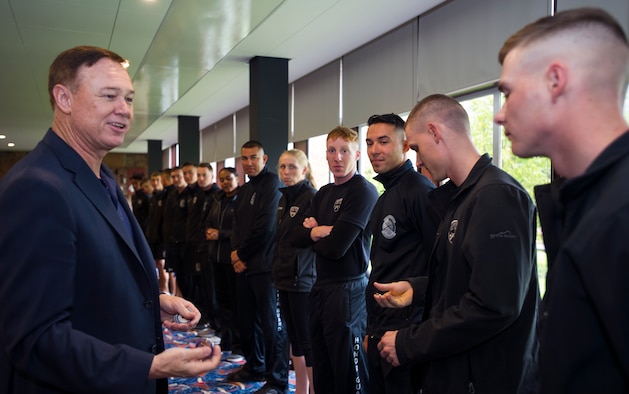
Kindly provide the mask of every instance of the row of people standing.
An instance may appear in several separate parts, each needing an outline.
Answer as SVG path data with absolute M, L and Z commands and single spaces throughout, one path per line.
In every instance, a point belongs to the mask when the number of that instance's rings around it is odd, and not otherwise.
M 251 141 L 242 147 L 243 167 L 252 180 L 243 187 L 235 215 L 248 219 L 245 232 L 253 233 L 253 222 L 262 227 L 267 238 L 259 237 L 251 244 L 258 245 L 257 253 L 263 253 L 262 245 L 275 246 L 265 270 L 248 272 L 250 257 L 236 248 L 232 261 L 242 287 L 238 287 L 238 298 L 263 312 L 252 309 L 243 315 L 254 322 L 240 328 L 252 335 L 245 367 L 227 377 L 237 381 L 267 381 L 260 392 L 286 392 L 287 353 L 284 326 L 287 330 L 296 376 L 296 387 L 298 393 L 318 392 L 381 392 L 380 388 L 418 389 L 419 382 L 412 383 L 414 369 L 403 367 L 390 374 L 391 367 L 378 354 L 377 341 L 384 330 L 420 321 L 422 307 L 411 307 L 404 311 L 384 310 L 371 301 L 369 318 L 365 300 L 373 286 L 366 275 L 371 254 L 373 279 L 386 280 L 427 274 L 427 254 L 423 246 L 429 244 L 435 229 L 434 218 L 427 207 L 425 194 L 435 186 L 427 178 L 417 172 L 405 157 L 408 146 L 405 142 L 403 121 L 395 114 L 371 117 L 367 141 L 369 157 L 387 191 L 374 210 L 378 196 L 375 187 L 355 171 L 360 153 L 357 133 L 349 128 L 337 127 L 328 134 L 326 149 L 329 167 L 335 181 L 316 192 L 311 181 L 309 164 L 303 151 L 289 149 L 280 156 L 278 167 L 279 177 L 286 187 L 279 187 L 279 206 L 268 196 L 278 197 L 278 179 L 265 167 L 266 157 L 261 143 Z M 277 220 L 273 222 L 269 214 L 261 221 L 264 204 L 267 208 L 277 206 Z M 246 286 L 257 286 L 269 291 L 245 296 Z M 282 322 L 275 319 L 277 300 L 273 284 L 278 291 Z M 264 315 L 270 327 L 259 329 L 253 325 Z M 373 342 L 369 363 L 362 343 Z M 240 233 L 242 224 L 235 220 L 234 234 Z M 250 183 L 250 190 L 245 198 L 244 191 Z M 263 348 L 262 355 L 254 351 Z
M 209 325 L 215 313 L 212 284 L 213 266 L 209 264 L 208 245 L 205 233 L 205 223 L 213 195 L 219 188 L 214 182 L 213 167 L 207 163 L 193 164 L 187 163 L 182 166 L 151 174 L 151 181 L 154 191 L 148 203 L 148 213 L 144 228 L 145 234 L 152 251 L 159 277 L 160 291 L 186 296 L 195 302 L 200 308 L 204 317 L 202 324 Z
M 365 227 L 359 213 L 342 221 L 340 212 L 349 205 L 373 201 L 368 190 L 348 201 L 343 185 L 360 185 L 360 175 L 350 174 L 343 158 L 355 163 L 358 144 L 338 144 L 328 136 L 328 161 L 336 182 L 316 193 L 304 224 L 307 234 L 293 234 L 317 253 L 317 277 L 310 299 L 315 390 L 327 393 L 372 392 L 417 392 L 419 383 L 425 393 L 487 392 L 492 393 L 543 393 L 628 392 L 625 335 L 624 280 L 627 276 L 626 253 L 619 228 L 625 223 L 626 191 L 621 175 L 626 173 L 627 127 L 618 98 L 625 96 L 629 45 L 623 29 L 613 17 L 599 9 L 585 8 L 560 12 L 527 25 L 506 41 L 499 56 L 503 69 L 499 85 L 507 100 L 494 120 L 504 127 L 516 156 L 549 156 L 564 181 L 536 188 L 550 267 L 544 304 L 540 303 L 536 256 L 536 208 L 527 192 L 514 178 L 492 164 L 489 155 L 479 153 L 472 142 L 468 115 L 457 101 L 445 95 L 430 95 L 413 108 L 405 126 L 407 145 L 418 153 L 418 165 L 426 168 L 434 180 L 444 185 L 427 192 L 428 202 L 437 216 L 434 244 L 428 236 L 420 240 L 428 254 L 410 261 L 427 263 L 428 267 L 414 267 L 420 274 L 399 271 L 405 258 L 394 256 L 392 236 L 404 222 L 394 215 L 405 200 L 396 194 L 394 178 L 401 167 L 378 174 L 386 189 L 371 216 L 371 224 Z M 350 272 L 362 264 L 338 264 L 345 261 L 331 258 L 352 250 L 339 248 L 338 230 L 344 237 L 373 231 L 371 287 L 363 294 L 371 305 L 367 312 L 367 353 L 376 345 L 378 352 L 368 359 L 369 374 L 365 373 L 361 346 L 347 347 L 362 327 L 354 317 L 362 313 L 355 289 L 363 285 Z M 405 388 L 395 384 L 415 376 L 414 367 L 419 366 L 421 381 L 411 380 Z M 375 171 L 379 164 L 376 149 L 367 147 Z M 334 355 L 345 353 L 344 364 L 336 368 Z M 368 145 L 376 148 L 380 139 L 373 140 L 369 126 Z M 387 308 L 403 308 L 400 317 Z M 424 307 L 420 321 L 413 311 Z M 412 206 L 399 211 L 410 216 Z M 431 212 L 422 212 L 424 220 L 430 220 Z M 343 269 L 347 276 L 334 276 Z
M 188 185 L 194 178 L 184 169 L 173 168 L 174 190 L 165 200 L 165 209 L 175 210 L 164 221 L 181 219 L 180 228 L 198 232 L 208 241 L 172 238 L 165 259 L 175 271 L 184 294 L 198 302 L 220 330 L 225 350 L 230 350 L 236 335 L 247 361 L 243 368 L 227 377 L 234 381 L 267 381 L 260 392 L 286 392 L 288 385 L 288 346 L 290 342 L 299 391 L 308 392 L 310 386 L 322 392 L 417 392 L 421 386 L 448 390 L 444 382 L 455 387 L 482 386 L 488 382 L 472 377 L 471 367 L 458 366 L 468 380 L 445 379 L 451 366 L 472 357 L 484 359 L 498 356 L 496 349 L 511 355 L 512 363 L 503 363 L 504 389 L 511 392 L 511 384 L 527 384 L 535 358 L 535 314 L 538 298 L 534 259 L 534 209 L 524 190 L 511 178 L 491 165 L 489 157 L 478 154 L 471 143 L 466 113 L 455 100 L 437 94 L 422 101 L 410 115 L 410 129 L 397 114 L 375 115 L 368 120 L 367 154 L 386 191 L 379 198 L 374 187 L 355 170 L 360 155 L 357 132 L 340 126 L 328 133 L 325 153 L 335 181 L 316 192 L 308 178 L 310 171 L 305 153 L 295 149 L 281 154 L 277 175 L 267 169 L 263 145 L 251 140 L 241 150 L 242 166 L 250 181 L 238 189 L 236 169 L 223 169 L 219 175 L 222 191 L 203 186 L 207 180 Z M 450 126 L 436 132 L 457 147 L 458 162 L 430 158 L 423 163 L 437 180 L 452 179 L 438 191 L 429 179 L 417 172 L 405 155 L 410 146 L 418 152 L 426 141 L 420 142 L 413 132 L 419 122 L 440 124 L 446 115 Z M 383 308 L 380 282 L 390 282 L 412 277 L 419 299 L 402 309 Z M 381 349 L 392 346 L 390 335 L 409 332 L 403 360 L 382 356 Z M 501 262 L 506 259 L 511 267 L 487 271 L 473 266 L 470 274 L 460 269 L 477 260 Z M 516 225 L 499 230 L 502 223 L 494 218 L 490 227 L 482 209 L 488 201 L 493 209 L 502 209 L 501 218 Z M 479 247 L 484 243 L 466 228 L 510 235 L 490 237 L 492 247 Z M 473 355 L 457 346 L 456 338 L 473 346 L 475 340 L 488 342 Z M 194 266 L 182 258 L 180 265 L 172 264 L 168 252 L 196 258 Z M 481 189 L 493 196 L 491 200 L 475 189 L 478 182 L 496 186 Z M 454 203 L 447 203 L 448 187 L 460 192 Z M 490 319 L 487 309 L 490 305 L 505 312 Z M 433 247 L 437 230 L 449 238 Z M 492 245 L 512 236 L 520 241 L 506 245 Z M 195 270 L 204 273 L 204 281 L 194 281 Z M 510 294 L 525 294 L 516 306 Z M 509 340 L 491 337 L 494 329 Z M 438 364 L 430 360 L 450 354 Z M 509 342 L 511 346 L 496 346 L 493 342 Z M 190 216 L 196 218 L 196 227 L 190 225 Z M 438 245 L 450 244 L 444 253 Z M 514 362 L 520 371 L 512 376 Z M 476 219 L 465 217 L 473 211 Z M 371 260 L 371 275 L 366 274 Z
M 375 115 L 368 120 L 367 154 L 386 191 L 379 197 L 374 186 L 355 171 L 360 155 L 357 132 L 340 126 L 328 133 L 325 153 L 335 181 L 315 192 L 303 177 L 296 185 L 286 173 L 292 164 L 294 173 L 307 174 L 307 160 L 299 166 L 288 151 L 281 156 L 278 168 L 285 186 L 277 217 L 276 239 L 272 270 L 275 287 L 281 290 L 279 300 L 285 326 L 294 331 L 290 339 L 294 357 L 304 355 L 305 370 L 296 368 L 297 381 L 305 382 L 302 390 L 336 393 L 417 393 L 421 388 L 446 392 L 479 388 L 509 392 L 533 387 L 537 362 L 537 308 L 539 300 L 535 258 L 535 209 L 529 196 L 513 178 L 492 165 L 489 156 L 479 154 L 472 144 L 467 113 L 454 99 L 438 94 L 420 101 L 410 116 L 408 126 L 395 114 Z M 261 392 L 286 392 L 284 380 L 286 368 L 283 329 L 271 314 L 276 292 L 268 291 L 267 316 L 273 329 L 267 338 L 252 341 L 259 346 L 264 341 L 263 363 L 254 357 L 247 357 L 247 364 L 228 378 L 241 381 L 267 380 Z M 409 148 L 419 151 L 435 141 L 417 137 L 418 125 L 429 127 L 441 145 L 429 147 L 425 160 L 418 160 L 419 167 L 426 167 L 436 181 L 451 180 L 437 190 L 431 180 L 417 172 L 405 155 Z M 402 309 L 392 309 L 384 302 L 398 296 L 396 284 L 381 284 L 410 278 L 415 287 L 415 301 L 406 303 Z M 261 164 L 266 161 L 261 145 L 252 151 L 243 146 L 242 155 L 259 159 L 259 173 L 250 175 L 255 183 L 263 173 L 272 185 L 278 180 Z M 317 270 L 297 273 L 290 263 L 313 261 Z M 312 289 L 301 297 L 288 294 L 286 289 L 296 292 L 301 281 Z M 252 205 L 262 196 L 252 190 L 240 203 Z M 240 253 L 231 263 L 247 272 L 248 266 Z M 298 321 L 294 320 L 293 302 L 300 307 Z M 257 279 L 272 287 L 268 275 Z M 274 185 L 266 190 L 270 194 L 277 193 Z M 264 332 L 248 326 L 249 333 Z M 397 358 L 396 345 L 405 358 Z M 253 294 L 242 299 L 252 303 Z M 251 218 L 258 206 L 245 215 Z M 397 333 L 403 342 L 395 344 Z M 371 260 L 371 273 L 366 273 Z
M 534 121 L 517 116 L 523 103 L 533 106 L 540 100 L 559 111 L 565 110 L 561 101 L 569 99 L 584 104 L 570 87 L 589 86 L 580 75 L 568 79 L 567 69 L 583 69 L 579 63 L 551 61 L 555 58 L 575 60 L 576 50 L 556 54 L 546 40 L 567 45 L 573 50 L 576 42 L 612 57 L 617 50 L 620 66 L 605 73 L 587 69 L 589 73 L 611 83 L 605 85 L 600 94 L 613 102 L 622 85 L 629 52 L 626 38 L 612 17 L 598 10 L 582 9 L 539 20 L 508 40 L 500 56 L 504 66 L 501 86 L 510 100 L 496 117 L 496 122 L 505 125 L 516 155 L 556 155 L 558 170 L 569 177 L 565 186 L 552 191 L 562 200 L 546 198 L 542 209 L 556 216 L 541 216 L 552 264 L 545 304 L 540 305 L 536 258 L 536 209 L 529 195 L 515 179 L 495 166 L 488 155 L 479 153 L 472 142 L 468 115 L 457 101 L 445 95 L 428 95 L 413 108 L 398 140 L 376 127 L 385 116 L 371 118 L 367 138 L 369 158 L 386 190 L 376 204 L 375 190 L 354 171 L 359 154 L 356 132 L 339 127 L 327 136 L 327 157 L 335 182 L 325 186 L 313 196 L 301 227 L 295 225 L 290 244 L 315 251 L 317 277 L 308 300 L 314 388 L 320 392 L 411 392 L 492 392 L 496 393 L 626 391 L 625 373 L 617 357 L 625 354 L 621 334 L 622 319 L 609 311 L 622 309 L 613 293 L 578 279 L 577 271 L 605 277 L 590 267 L 600 253 L 621 255 L 616 244 L 602 251 L 600 236 L 613 237 L 608 231 L 595 236 L 588 227 L 599 223 L 599 216 L 612 214 L 599 201 L 622 207 L 617 182 L 627 127 L 615 103 L 610 111 L 597 107 L 616 123 L 593 141 L 605 140 L 608 144 L 587 155 L 589 163 L 572 160 L 569 152 L 544 150 L 541 140 L 570 138 L 563 125 L 551 122 L 551 115 Z M 386 158 L 397 147 L 416 150 L 419 162 L 441 186 L 434 190 L 422 180 L 413 184 L 399 159 L 389 169 Z M 595 216 L 590 212 L 582 218 L 568 211 L 569 233 L 589 234 L 599 247 L 577 245 L 566 237 L 558 214 L 562 205 L 570 208 L 576 201 L 599 208 Z M 426 233 L 414 229 L 424 253 L 409 259 L 413 271 L 403 271 L 406 255 L 394 254 L 410 242 L 396 244 L 395 237 L 404 234 L 404 226 L 418 218 Z M 282 379 L 268 379 L 284 365 L 279 339 L 264 354 L 266 383 L 261 392 L 286 392 Z M 618 192 L 599 196 L 581 187 L 604 178 L 601 184 Z M 415 188 L 423 190 L 407 201 L 424 201 L 423 211 L 417 212 L 403 198 Z M 618 259 L 610 258 L 605 267 L 623 277 L 624 270 L 617 266 Z M 372 272 L 367 285 L 367 254 L 371 235 Z M 247 259 L 237 254 L 233 265 L 246 268 Z M 522 56 L 535 71 L 519 66 L 515 60 Z M 549 136 L 549 129 L 562 128 L 566 134 Z M 429 234 L 431 224 L 436 229 L 434 243 Z M 614 170 L 608 178 L 603 177 L 605 168 Z M 252 206 L 258 196 L 254 192 L 248 201 Z M 240 378 L 261 378 L 253 372 Z M 569 120 L 566 111 L 556 119 Z M 523 125 L 528 125 L 534 134 L 529 136 Z M 582 41 L 566 38 L 575 33 Z M 618 289 L 617 281 L 604 284 Z M 277 320 L 276 334 L 284 329 Z M 566 326 L 565 320 L 582 324 Z M 549 25 L 558 30 L 548 34 Z M 590 327 L 582 334 L 578 327 Z M 610 44 L 601 49 L 600 41 Z M 540 332 L 538 315 L 543 319 Z

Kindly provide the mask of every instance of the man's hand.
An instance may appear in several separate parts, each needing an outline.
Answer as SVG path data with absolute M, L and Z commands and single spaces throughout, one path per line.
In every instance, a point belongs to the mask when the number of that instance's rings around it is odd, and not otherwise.
M 389 308 L 402 308 L 411 305 L 413 297 L 413 289 L 409 281 L 399 281 L 383 284 L 374 282 L 374 287 L 382 293 L 375 293 L 374 296 L 375 301 L 382 307 Z
M 209 240 L 218 240 L 219 232 L 219 230 L 214 228 L 207 228 L 206 231 L 206 239 Z
M 153 379 L 173 377 L 192 377 L 201 375 L 211 370 L 216 369 L 220 362 L 221 358 L 221 350 L 219 345 L 214 346 L 201 346 L 194 348 L 180 348 L 176 347 L 170 348 L 155 356 L 151 365 L 149 373 L 149 379 Z
M 329 226 L 325 225 L 319 226 L 317 220 L 313 217 L 309 217 L 304 219 L 303 226 L 308 229 L 311 229 L 310 234 L 311 239 L 316 242 L 317 241 L 330 235 L 330 234 L 334 226 Z
M 160 314 L 163 325 L 170 330 L 177 331 L 186 331 L 195 328 L 201 317 L 200 311 L 189 301 L 183 298 L 166 294 L 162 294 L 159 296 L 160 302 Z M 189 321 L 185 323 L 175 323 L 172 318 L 177 314 Z
M 311 229 L 319 225 L 318 224 L 316 218 L 312 217 L 306 217 L 303 222 L 303 226 L 308 229 Z
M 237 250 L 232 250 L 230 256 L 231 261 L 232 265 L 236 262 L 240 260 Z
M 237 261 L 232 263 L 232 266 L 233 268 L 236 273 L 241 273 L 247 270 L 247 265 L 243 262 L 240 260 Z
M 398 331 L 387 331 L 382 337 L 378 345 L 378 349 L 380 352 L 381 357 L 391 364 L 396 367 L 400 365 L 397 355 L 395 346 L 396 338 Z

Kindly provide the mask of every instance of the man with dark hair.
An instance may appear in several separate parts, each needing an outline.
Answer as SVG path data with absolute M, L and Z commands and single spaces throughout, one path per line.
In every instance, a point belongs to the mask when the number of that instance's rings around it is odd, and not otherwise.
M 432 249 L 438 220 L 428 204 L 428 192 L 435 188 L 431 181 L 416 171 L 405 155 L 409 148 L 404 129 L 406 123 L 396 114 L 372 115 L 368 120 L 368 128 L 366 137 L 367 153 L 374 170 L 379 175 L 374 178 L 384 185 L 385 191 L 379 198 L 371 214 L 369 226 L 373 235 L 371 247 L 371 271 L 366 291 L 367 321 L 367 335 L 364 343 L 367 348 L 370 383 L 370 389 L 375 393 L 403 394 L 418 393 L 420 381 L 416 366 L 411 364 L 395 367 L 380 357 L 377 345 L 384 332 L 408 326 L 422 321 L 423 304 L 414 304 L 404 309 L 381 308 L 375 301 L 373 295 L 378 292 L 373 285 L 374 281 L 387 282 L 421 276 L 428 277 L 428 257 Z
M 0 291 L 3 311 L 0 315 L 0 392 L 5 393 L 167 393 L 167 376 L 196 376 L 216 367 L 220 361 L 220 347 L 178 348 L 164 350 L 162 326 L 172 330 L 189 330 L 200 320 L 200 314 L 193 304 L 181 298 L 159 293 L 152 256 L 143 234 L 113 174 L 102 162 L 104 156 L 111 150 L 121 145 L 133 119 L 134 89 L 123 58 L 108 50 L 94 47 L 80 46 L 61 52 L 51 65 L 49 75 L 49 93 L 54 112 L 52 126 L 38 145 L 6 174 L 0 185 Z M 172 321 L 176 314 L 190 320 L 183 324 Z
M 505 135 L 511 140 L 513 153 L 522 157 L 545 156 L 552 160 L 553 168 L 563 179 L 535 189 L 549 264 L 543 313 L 540 356 L 541 393 L 629 393 L 629 299 L 627 291 L 629 245 L 626 240 L 629 229 L 629 140 L 628 125 L 622 110 L 627 87 L 627 68 L 629 64 L 629 45 L 623 29 L 611 15 L 601 9 L 583 8 L 560 12 L 527 25 L 508 39 L 500 51 L 499 60 L 503 67 L 499 87 L 506 99 L 495 119 L 496 123 L 504 126 Z
M 231 260 L 233 268 L 237 274 L 237 310 L 242 346 L 247 362 L 241 370 L 228 375 L 228 379 L 234 381 L 257 381 L 266 380 L 266 384 L 257 392 L 273 394 L 288 392 L 288 346 L 285 329 L 278 319 L 278 307 L 277 292 L 273 284 L 271 271 L 276 223 L 275 218 L 281 193 L 278 189 L 282 186 L 277 175 L 267 169 L 266 164 L 268 158 L 261 143 L 257 141 L 248 141 L 241 147 L 241 162 L 243 170 L 250 179 L 240 190 L 234 211 L 234 218 L 231 241 L 232 245 Z
M 375 282 L 375 287 L 384 293 L 373 296 L 383 306 L 406 306 L 425 302 L 426 317 L 421 323 L 384 333 L 378 347 L 383 357 L 394 366 L 417 362 L 429 363 L 422 387 L 426 393 L 446 393 L 474 392 L 511 393 L 534 392 L 537 369 L 537 318 L 539 298 L 536 257 L 536 222 L 535 207 L 525 189 L 509 175 L 493 165 L 489 156 L 479 154 L 472 141 L 468 115 L 460 103 L 450 97 L 436 94 L 426 97 L 413 108 L 407 121 L 406 130 L 409 146 L 418 153 L 418 163 L 426 167 L 436 181 L 450 180 L 429 194 L 429 200 L 441 219 L 431 256 L 428 288 L 425 292 L 424 277 L 385 285 Z

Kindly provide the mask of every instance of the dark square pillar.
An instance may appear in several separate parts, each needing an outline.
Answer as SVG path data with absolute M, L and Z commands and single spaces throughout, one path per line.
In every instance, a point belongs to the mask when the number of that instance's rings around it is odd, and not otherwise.
M 178 132 L 179 154 L 179 161 L 178 165 L 188 162 L 198 164 L 200 159 L 200 137 L 199 116 L 184 116 L 180 115 L 178 118 Z
M 148 178 L 150 178 L 151 174 L 156 171 L 160 171 L 163 167 L 162 162 L 162 140 L 147 140 L 148 164 Z
M 268 156 L 267 166 L 275 172 L 279 157 L 286 148 L 288 142 L 289 128 L 289 105 L 288 82 L 288 59 L 281 58 L 261 57 L 257 56 L 250 60 L 250 139 L 260 141 L 265 148 L 265 152 Z M 240 147 L 237 147 L 237 156 L 240 152 Z

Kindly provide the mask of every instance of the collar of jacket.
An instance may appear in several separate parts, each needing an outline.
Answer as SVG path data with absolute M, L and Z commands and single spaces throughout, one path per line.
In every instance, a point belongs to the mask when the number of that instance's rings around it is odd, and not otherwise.
M 296 184 L 291 186 L 287 186 L 279 188 L 280 192 L 285 195 L 288 196 L 292 197 L 298 194 L 302 187 L 307 186 L 305 185 L 310 186 L 310 182 L 306 179 L 303 180 Z
M 269 171 L 266 165 L 265 165 L 261 171 L 255 176 L 250 176 L 250 182 L 254 184 L 256 183 L 263 178 L 263 175 L 267 174 Z
M 373 178 L 384 185 L 386 190 L 393 186 L 398 182 L 401 177 L 409 171 L 414 171 L 411 161 L 407 159 L 402 165 L 385 173 L 379 174 Z
M 451 181 L 437 188 L 429 193 L 429 199 L 437 211 L 442 213 L 450 202 L 457 199 L 478 182 L 482 175 L 492 164 L 492 158 L 485 152 L 478 160 L 463 183 L 458 187 Z
M 607 173 L 609 169 L 615 165 L 618 161 L 622 160 L 629 155 L 629 132 L 625 132 L 606 148 L 599 155 L 586 170 L 584 174 L 557 184 L 555 187 L 559 187 L 559 197 L 562 203 L 573 199 L 577 196 L 589 190 L 592 186 L 592 184 L 596 182 Z

